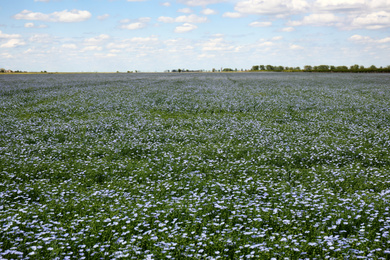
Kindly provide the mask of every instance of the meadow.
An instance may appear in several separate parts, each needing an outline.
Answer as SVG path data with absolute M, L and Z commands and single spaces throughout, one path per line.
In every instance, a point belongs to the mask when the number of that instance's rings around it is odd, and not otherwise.
M 0 75 L 0 258 L 9 259 L 354 259 L 390 259 L 390 74 L 283 73 L 172 73 L 146 74 L 80 74 Z

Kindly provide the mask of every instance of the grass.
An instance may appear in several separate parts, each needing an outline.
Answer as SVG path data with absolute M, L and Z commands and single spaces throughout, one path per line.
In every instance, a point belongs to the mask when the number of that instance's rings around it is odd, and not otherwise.
M 390 210 L 389 151 L 390 145 L 389 76 L 377 74 L 277 74 L 273 73 L 203 74 L 139 74 L 7 75 L 0 78 L 0 258 L 11 259 L 247 259 L 314 259 L 388 259 L 390 255 Z

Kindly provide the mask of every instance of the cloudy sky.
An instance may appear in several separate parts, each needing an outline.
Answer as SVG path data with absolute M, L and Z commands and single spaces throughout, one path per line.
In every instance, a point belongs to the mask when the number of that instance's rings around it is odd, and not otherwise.
M 390 65 L 390 0 L 15 0 L 0 0 L 0 67 L 15 70 L 40 71 L 120 71 L 137 70 L 154 72 L 181 68 L 190 69 L 234 68 L 247 69 L 254 65 L 280 65 L 289 66 L 320 65 L 345 65 L 349 66 L 354 64 L 384 66 Z

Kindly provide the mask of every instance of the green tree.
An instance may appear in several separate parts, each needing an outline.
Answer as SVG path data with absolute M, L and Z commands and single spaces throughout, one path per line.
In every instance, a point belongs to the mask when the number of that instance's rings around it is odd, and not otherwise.
M 253 65 L 255 66 L 252 66 L 251 70 L 254 71 L 258 71 L 259 70 L 259 66 L 257 65 Z
M 266 70 L 265 66 L 264 65 L 260 65 L 260 70 Z

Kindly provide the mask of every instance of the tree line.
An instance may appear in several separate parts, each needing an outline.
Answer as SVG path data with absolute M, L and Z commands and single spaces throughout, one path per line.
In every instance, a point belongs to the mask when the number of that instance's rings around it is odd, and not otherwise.
M 251 71 L 265 71 L 286 72 L 338 72 L 343 73 L 347 72 L 358 73 L 390 73 L 390 65 L 386 67 L 377 67 L 373 65 L 369 67 L 365 67 L 362 65 L 358 65 L 356 64 L 349 67 L 345 66 L 321 65 L 317 66 L 305 65 L 303 69 L 299 67 L 286 67 L 282 66 L 264 65 L 256 65 L 252 66 Z

